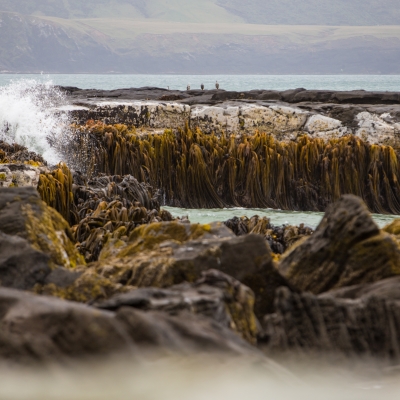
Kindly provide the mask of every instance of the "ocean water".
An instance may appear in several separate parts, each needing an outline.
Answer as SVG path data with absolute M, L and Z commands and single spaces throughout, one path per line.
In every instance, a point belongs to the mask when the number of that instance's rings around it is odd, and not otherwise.
M 0 74 L 0 86 L 6 86 L 12 81 L 24 79 L 33 79 L 44 82 L 52 81 L 56 85 L 73 86 L 85 89 L 91 88 L 109 90 L 113 89 L 150 86 L 164 88 L 185 90 L 188 84 L 192 89 L 199 88 L 202 82 L 207 89 L 213 89 L 216 81 L 220 82 L 220 88 L 226 90 L 243 91 L 255 89 L 285 90 L 296 88 L 336 90 L 355 90 L 362 89 L 372 91 L 400 91 L 400 75 L 124 75 L 110 74 L 106 75 L 88 74 L 44 74 L 40 75 L 26 74 Z
M 175 217 L 187 216 L 192 223 L 200 223 L 205 224 L 218 221 L 225 221 L 231 218 L 244 216 L 251 217 L 255 215 L 270 218 L 271 223 L 276 226 L 287 224 L 292 225 L 298 225 L 302 223 L 314 229 L 316 228 L 322 219 L 324 213 L 320 212 L 306 212 L 290 211 L 267 209 L 254 209 L 236 208 L 214 209 L 189 209 L 170 207 L 161 207 L 167 210 Z M 372 214 L 373 219 L 377 224 L 381 228 L 390 223 L 399 216 L 392 215 Z

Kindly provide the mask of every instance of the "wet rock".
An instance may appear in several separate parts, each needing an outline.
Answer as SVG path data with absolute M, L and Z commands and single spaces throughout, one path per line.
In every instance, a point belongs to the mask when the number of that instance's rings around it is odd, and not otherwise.
M 276 294 L 275 307 L 275 313 L 265 316 L 262 322 L 264 332 L 261 346 L 266 350 L 267 354 L 297 356 L 314 354 L 318 357 L 332 356 L 336 359 L 345 358 L 354 356 L 377 357 L 389 363 L 396 362 L 400 359 L 400 301 L 388 299 L 378 295 L 379 290 L 370 295 L 354 300 L 335 298 L 327 294 L 323 296 L 316 296 L 309 293 L 294 293 L 286 288 L 280 288 Z
M 45 204 L 40 198 L 37 191 L 32 187 L 25 187 L 21 188 L 0 188 L 0 231 L 7 235 L 19 237 L 25 240 L 21 246 L 26 248 L 27 242 L 35 250 L 44 254 L 49 257 L 48 265 L 52 268 L 58 267 L 73 268 L 80 264 L 84 264 L 83 258 L 74 247 L 68 224 L 55 210 Z
M 254 295 L 250 289 L 231 277 L 216 270 L 209 270 L 202 273 L 202 278 L 192 284 L 184 283 L 166 288 L 143 288 L 130 291 L 124 294 L 115 295 L 111 299 L 101 302 L 96 306 L 102 309 L 115 310 L 127 306 L 143 310 L 164 311 L 172 315 L 184 310 L 211 318 L 221 325 L 237 332 L 250 343 L 255 344 L 258 331 L 258 322 L 253 312 L 254 302 Z
M 39 296 L 16 290 L 0 288 L 0 361 L 11 363 L 27 363 L 48 362 L 62 364 L 72 360 L 89 360 L 99 356 L 118 355 L 138 361 L 147 355 L 146 350 L 151 351 L 151 356 L 198 353 L 216 352 L 237 355 L 262 356 L 257 350 L 232 331 L 209 318 L 183 311 L 174 316 L 164 312 L 135 310 L 131 307 L 122 307 L 116 312 L 107 311 L 46 296 Z
M 333 289 L 356 284 L 375 282 L 395 275 L 400 274 L 400 250 L 397 243 L 391 235 L 380 231 L 372 219 L 364 203 L 358 198 L 352 195 L 345 195 L 337 202 L 329 206 L 322 221 L 315 231 L 313 235 L 290 250 L 282 258 L 279 267 L 280 272 L 294 285 L 302 291 L 308 291 L 317 294 Z

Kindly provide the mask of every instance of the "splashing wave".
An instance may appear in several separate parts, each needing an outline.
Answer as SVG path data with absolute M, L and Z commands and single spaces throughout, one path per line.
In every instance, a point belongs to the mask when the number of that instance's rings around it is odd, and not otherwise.
M 58 139 L 64 136 L 69 126 L 69 119 L 68 114 L 59 112 L 56 108 L 66 103 L 65 95 L 50 81 L 42 82 L 31 79 L 30 80 L 22 79 L 23 80 L 13 81 L 8 85 L 0 88 L 0 139 L 8 143 L 17 143 L 26 147 L 30 150 L 42 155 L 45 160 L 51 164 L 55 164 L 61 160 L 61 156 L 52 144 L 56 143 Z

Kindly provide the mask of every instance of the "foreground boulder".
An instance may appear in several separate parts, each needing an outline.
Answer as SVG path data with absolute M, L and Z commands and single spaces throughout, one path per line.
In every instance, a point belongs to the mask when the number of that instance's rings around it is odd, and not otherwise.
M 185 311 L 180 312 L 173 316 L 163 312 L 151 311 L 146 312 L 129 307 L 122 307 L 117 312 L 105 311 L 84 305 L 44 296 L 39 296 L 11 289 L 0 288 L 0 362 L 15 362 L 25 364 L 31 362 L 49 362 L 64 363 L 69 360 L 116 354 L 138 359 L 138 353 L 146 357 L 146 349 L 156 355 L 218 352 L 236 355 L 262 356 L 258 351 L 231 330 L 206 317 Z
M 76 250 L 70 238 L 68 223 L 54 210 L 41 201 L 37 192 L 33 187 L 24 187 L 20 188 L 0 188 L 0 284 L 4 286 L 27 290 L 32 289 L 34 285 L 46 282 L 46 278 L 54 269 L 61 268 L 73 269 L 80 264 L 84 264 L 83 258 Z
M 375 282 L 395 275 L 400 274 L 400 249 L 395 239 L 387 233 L 381 231 L 372 219 L 365 205 L 360 198 L 352 195 L 345 195 L 337 202 L 329 206 L 323 219 L 312 236 L 299 244 L 282 257 L 279 267 L 280 272 L 294 285 L 299 289 L 317 294 L 333 289 L 356 284 Z
M 184 283 L 163 289 L 159 288 L 145 288 L 133 290 L 124 294 L 117 294 L 110 299 L 97 304 L 99 308 L 110 310 L 117 310 L 122 307 L 128 306 L 144 310 L 151 310 L 164 311 L 172 315 L 184 310 L 211 318 L 220 324 L 237 332 L 248 341 L 255 344 L 258 331 L 258 322 L 254 314 L 254 295 L 250 289 L 231 277 L 216 270 L 208 270 L 202 274 L 202 278 L 193 284 Z
M 99 300 L 135 287 L 153 287 L 164 288 L 184 282 L 195 282 L 206 270 L 215 269 L 229 275 L 250 288 L 255 294 L 255 312 L 258 317 L 272 310 L 274 292 L 277 287 L 287 285 L 287 281 L 277 271 L 273 262 L 270 248 L 262 236 L 253 234 L 237 237 L 226 227 L 220 223 L 205 225 L 174 222 L 155 223 L 138 227 L 131 233 L 130 238 L 110 240 L 101 252 L 99 262 L 90 264 L 89 268 L 82 269 L 83 273 L 71 286 L 61 290 L 53 286 L 43 287 L 42 292 L 55 295 L 72 300 L 87 301 Z
M 400 360 L 400 303 L 397 293 L 394 297 L 381 295 L 381 291 L 371 292 L 354 299 L 336 298 L 328 293 L 323 295 L 316 296 L 310 293 L 295 293 L 285 288 L 280 288 L 277 293 L 275 303 L 275 313 L 268 315 L 263 319 L 262 324 L 264 330 L 262 342 L 262 346 L 268 354 L 297 356 L 307 354 L 329 355 L 337 359 L 354 356 L 377 357 L 388 362 Z M 400 292 L 400 283 L 396 276 L 396 281 L 390 282 L 391 287 L 396 286 L 396 292 Z

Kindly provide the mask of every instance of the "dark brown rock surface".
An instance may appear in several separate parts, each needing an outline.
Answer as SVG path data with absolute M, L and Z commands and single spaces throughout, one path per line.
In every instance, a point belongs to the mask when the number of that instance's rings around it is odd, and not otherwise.
M 352 195 L 345 195 L 337 202 L 329 206 L 323 219 L 312 236 L 292 249 L 282 257 L 279 267 L 280 272 L 294 285 L 302 291 L 308 291 L 318 294 L 332 289 L 364 283 L 369 283 L 400 274 L 400 250 L 397 243 L 391 235 L 380 231 L 372 219 L 362 200 Z
M 37 284 L 47 283 L 46 278 L 52 271 L 58 268 L 75 268 L 77 264 L 84 264 L 84 260 L 79 254 L 71 241 L 68 223 L 53 209 L 40 200 L 38 192 L 32 187 L 24 187 L 20 188 L 0 188 L 0 285 L 19 289 L 30 290 Z M 66 271 L 65 275 L 70 274 Z
M 144 357 L 147 350 L 155 354 L 180 354 L 218 352 L 234 355 L 247 355 L 261 357 L 260 353 L 253 347 L 228 328 L 218 324 L 214 320 L 185 311 L 173 316 L 163 312 L 135 310 L 131 307 L 122 307 L 116 312 L 106 311 L 83 305 L 45 296 L 39 296 L 16 290 L 0 288 L 0 361 L 22 363 L 41 362 L 64 363 L 70 360 L 87 359 L 94 356 L 123 355 L 138 360 L 139 351 Z
M 335 298 L 328 295 L 322 296 L 316 296 L 310 293 L 294 293 L 286 288 L 280 288 L 277 293 L 275 303 L 275 313 L 265 316 L 262 322 L 264 333 L 262 345 L 268 354 L 289 355 L 293 356 L 318 354 L 333 357 L 337 359 L 355 356 L 372 357 L 378 357 L 389 363 L 400 359 L 400 301 L 378 296 L 373 296 L 352 300 Z
M 201 279 L 192 284 L 184 283 L 166 288 L 139 288 L 123 294 L 116 295 L 109 299 L 98 304 L 98 308 L 110 310 L 117 310 L 122 307 L 127 306 L 143 310 L 164 311 L 173 315 L 184 310 L 213 319 L 221 325 L 240 333 L 243 338 L 254 344 L 258 331 L 258 323 L 253 311 L 254 303 L 254 295 L 250 289 L 233 278 L 216 270 L 208 270 L 203 273 Z

